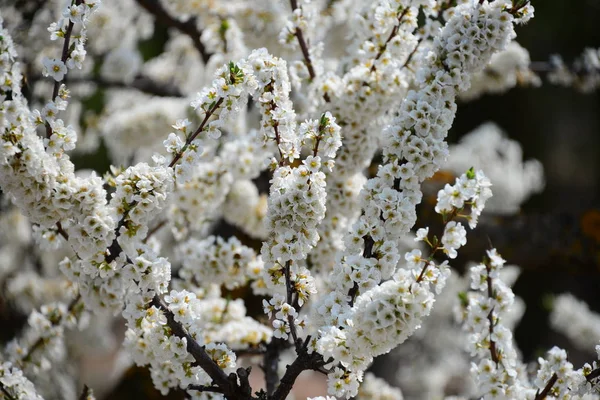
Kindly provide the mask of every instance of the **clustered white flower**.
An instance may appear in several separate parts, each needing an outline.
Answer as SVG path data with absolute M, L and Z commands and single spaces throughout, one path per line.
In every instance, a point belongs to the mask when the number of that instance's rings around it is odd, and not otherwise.
M 495 249 L 487 250 L 487 258 L 484 263 L 473 266 L 470 271 L 472 291 L 465 294 L 463 301 L 464 310 L 461 316 L 464 329 L 469 333 L 468 348 L 474 360 L 470 371 L 476 382 L 480 396 L 484 399 L 522 399 L 535 398 L 537 394 L 549 387 L 547 394 L 553 398 L 570 399 L 579 399 L 590 391 L 585 377 L 591 370 L 590 365 L 576 371 L 567 359 L 566 351 L 555 347 L 549 350 L 546 357 L 538 359 L 539 367 L 534 379 L 530 379 L 525 366 L 518 355 L 511 331 L 505 324 L 504 319 L 511 309 L 515 298 L 511 289 L 499 276 L 505 262 Z
M 20 369 L 13 367 L 11 363 L 7 362 L 0 363 L 0 386 L 3 390 L 2 395 L 1 393 L 2 398 L 7 398 L 5 391 L 13 398 L 20 399 L 43 400 L 43 398 L 37 393 L 33 384 L 30 380 L 25 377 Z
M 86 1 L 80 4 L 72 4 L 64 8 L 61 18 L 57 21 L 52 23 L 48 29 L 51 35 L 51 40 L 56 40 L 61 39 L 68 40 L 68 35 L 75 29 L 79 30 L 76 36 L 72 34 L 70 48 L 66 55 L 66 59 L 48 58 L 44 58 L 42 62 L 44 66 L 43 72 L 44 76 L 50 76 L 57 81 L 62 81 L 69 69 L 77 68 L 80 69 L 87 53 L 84 47 L 87 40 L 87 32 L 86 27 L 92 15 L 100 6 L 100 0 Z
M 429 312 L 434 295 L 427 300 L 427 290 L 417 284 L 425 296 L 420 300 L 419 293 L 413 293 L 411 285 L 400 270 L 396 278 L 403 287 L 402 292 L 415 299 L 423 308 L 415 307 L 405 329 L 395 335 L 392 344 L 381 337 L 368 346 L 360 332 L 365 332 L 365 321 L 359 320 L 363 312 L 353 312 L 350 317 L 342 310 L 347 310 L 346 297 L 353 292 L 363 293 L 364 303 L 358 298 L 355 310 L 364 304 L 373 307 L 372 298 L 383 299 L 390 297 L 394 291 L 392 281 L 376 286 L 381 279 L 388 279 L 395 270 L 394 243 L 412 227 L 416 219 L 415 206 L 421 199 L 420 182 L 429 177 L 439 168 L 447 152 L 447 146 L 444 140 L 456 110 L 455 98 L 458 91 L 468 88 L 470 75 L 484 67 L 493 53 L 505 47 L 514 34 L 512 24 L 513 18 L 499 2 L 473 7 L 469 5 L 458 6 L 427 56 L 428 66 L 420 70 L 417 79 L 420 85 L 419 91 L 409 92 L 402 105 L 400 115 L 386 131 L 384 155 L 387 162 L 379 169 L 377 177 L 366 183 L 362 196 L 363 214 L 353 227 L 351 236 L 346 241 L 346 253 L 341 263 L 337 263 L 333 273 L 336 291 L 325 297 L 322 315 L 328 323 L 346 325 L 345 319 L 355 325 L 344 331 L 360 331 L 347 337 L 353 341 L 357 335 L 363 342 L 356 346 L 344 346 L 347 333 L 336 328 L 325 330 L 324 337 L 337 337 L 332 345 L 355 349 L 374 349 L 362 354 L 353 351 L 352 357 L 332 353 L 331 345 L 321 345 L 325 356 L 335 356 L 356 367 L 365 368 L 373 355 L 384 353 L 403 341 L 418 327 L 418 321 Z M 489 197 L 489 181 L 483 181 L 483 175 L 476 176 L 472 171 L 473 176 L 465 177 L 465 182 L 472 181 L 477 190 L 468 192 L 474 196 L 471 226 L 475 225 L 479 212 L 478 197 L 481 193 L 482 203 Z M 454 233 L 445 237 L 447 250 L 461 246 L 460 229 L 454 229 Z M 329 313 L 333 306 L 341 303 L 341 318 Z M 413 303 L 408 299 L 402 299 L 399 305 Z M 448 206 L 442 202 L 440 212 Z M 368 282 L 364 289 L 360 286 L 364 281 Z M 386 287 L 390 293 L 380 292 Z M 377 271 L 374 279 L 371 271 Z M 379 261 L 380 267 L 373 268 Z
M 318 368 L 327 367 L 330 396 L 402 400 L 402 394 L 365 371 L 374 359 L 407 340 L 421 325 L 450 276 L 449 261 L 438 262 L 436 256 L 454 259 L 467 238 L 461 217 L 473 228 L 491 194 L 489 178 L 472 168 L 438 193 L 436 211 L 441 214 L 445 229 L 439 239 L 424 227 L 416 232 L 416 246 L 409 233 L 416 221 L 416 207 L 422 200 L 421 184 L 443 166 L 449 152 L 445 139 L 456 112 L 456 98 L 475 81 L 474 93 L 510 88 L 528 72 L 529 56 L 515 43 L 514 25 L 533 17 L 532 5 L 507 1 L 460 1 L 443 9 L 434 0 L 380 0 L 373 2 L 293 2 L 287 13 L 279 2 L 164 2 L 165 12 L 187 21 L 186 30 L 202 26 L 202 34 L 186 37 L 174 31 L 161 55 L 145 63 L 137 49 L 141 40 L 151 37 L 153 26 L 132 0 L 111 4 L 97 12 L 99 0 L 70 3 L 49 29 L 51 41 L 64 40 L 66 52 L 38 59 L 44 75 L 54 78 L 54 97 L 35 110 L 21 93 L 22 76 L 10 32 L 0 25 L 0 187 L 33 226 L 16 245 L 25 249 L 32 237 L 43 251 L 61 251 L 60 269 L 67 294 L 79 293 L 68 307 L 60 296 L 40 308 L 37 299 L 20 304 L 31 312 L 25 332 L 6 347 L 0 369 L 0 385 L 17 398 L 40 398 L 22 375 L 51 371 L 51 364 L 66 358 L 65 331 L 87 325 L 87 310 L 120 313 L 126 320 L 125 347 L 137 365 L 149 365 L 153 384 L 164 394 L 177 387 L 193 398 L 224 397 L 201 392 L 202 386 L 219 385 L 200 365 L 194 351 L 202 351 L 225 376 L 237 373 L 238 361 L 235 351 L 258 351 L 293 339 L 296 355 L 321 361 Z M 490 250 L 488 263 L 473 268 L 473 285 L 465 312 L 466 327 L 477 363 L 472 369 L 483 395 L 530 396 L 557 376 L 552 395 L 563 396 L 588 390 L 583 370 L 575 371 L 562 350 L 552 349 L 541 365 L 534 383 L 529 383 L 513 346 L 510 330 L 500 323 L 514 301 L 511 290 L 497 277 L 504 260 Z M 103 56 L 100 76 L 125 86 L 144 76 L 174 85 L 185 99 L 153 98 L 127 90 L 108 89 L 102 114 L 67 117 L 78 106 L 86 85 L 61 84 L 70 69 L 80 68 L 84 75 L 93 69 L 82 61 L 90 50 Z M 103 135 L 113 163 L 136 162 L 130 167 L 112 167 L 104 177 L 76 174 L 68 152 L 75 151 L 79 119 L 86 119 L 86 135 Z M 350 16 L 356 25 L 347 39 L 347 53 L 336 62 L 325 53 L 324 36 Z M 244 302 L 231 293 L 247 285 L 260 297 L 268 322 L 249 317 Z M 213 229 L 221 219 L 263 244 L 259 255 L 235 237 L 223 238 Z M 16 294 L 38 286 L 23 284 L 30 271 L 8 281 L 9 292 Z M 363 170 L 381 147 L 384 162 L 368 181 Z M 268 195 L 257 179 L 269 165 L 272 173 Z M 484 78 L 497 69 L 505 80 L 493 84 Z M 89 32 L 94 38 L 88 51 L 84 47 Z M 179 66 L 182 74 L 164 73 Z M 419 14 L 428 21 L 419 29 Z
M 519 143 L 509 139 L 495 123 L 485 123 L 463 137 L 458 144 L 450 146 L 448 159 L 443 168 L 452 172 L 457 175 L 471 167 L 484 170 L 494 187 L 494 195 L 486 204 L 486 212 L 505 215 L 512 214 L 518 211 L 521 204 L 533 194 L 541 191 L 544 186 L 544 174 L 542 164 L 537 160 L 531 160 L 523 161 L 523 151 Z
M 531 62 L 529 52 L 513 39 L 508 45 L 506 49 L 493 55 L 489 63 L 483 70 L 475 75 L 472 80 L 471 87 L 466 91 L 459 95 L 461 100 L 471 101 L 485 94 L 500 94 L 518 86 L 532 86 L 537 87 L 541 85 L 541 79 L 530 68 Z
M 206 287 L 210 285 L 222 285 L 231 291 L 247 283 L 250 278 L 260 276 L 263 268 L 262 260 L 258 259 L 253 249 L 243 245 L 237 238 L 233 237 L 228 240 L 219 237 L 211 236 L 203 240 L 190 239 L 179 246 L 177 250 L 183 266 L 179 271 L 179 276 L 186 280 L 193 280 L 200 287 Z
M 488 199 L 492 198 L 491 184 L 490 180 L 479 169 L 476 173 L 472 168 L 467 173 L 460 176 L 453 185 L 446 184 L 444 188 L 438 192 L 437 204 L 435 208 L 436 212 L 444 215 L 464 208 L 468 205 L 472 212 L 466 217 L 471 228 L 475 227 Z M 447 237 L 449 241 L 457 235 L 465 237 L 460 228 L 451 226 L 455 234 Z M 450 229 L 447 225 L 446 229 Z M 441 241 L 444 242 L 444 237 Z

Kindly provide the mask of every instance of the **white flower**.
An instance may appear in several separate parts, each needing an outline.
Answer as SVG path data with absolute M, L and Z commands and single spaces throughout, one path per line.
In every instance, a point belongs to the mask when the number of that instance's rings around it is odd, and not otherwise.
M 44 76 L 50 76 L 57 81 L 62 81 L 64 77 L 67 72 L 67 68 L 61 60 L 55 59 L 45 58 L 43 59 L 43 65 L 44 67 L 43 72 Z
M 78 23 L 82 22 L 82 16 L 84 12 L 84 8 L 85 6 L 83 4 L 77 5 L 74 4 L 69 7 L 68 7 L 64 10 L 63 15 L 65 18 L 69 18 L 71 22 L 76 23 Z
M 421 228 L 417 230 L 416 235 L 415 241 L 424 241 L 427 239 L 429 231 L 429 227 L 425 227 L 427 228 Z

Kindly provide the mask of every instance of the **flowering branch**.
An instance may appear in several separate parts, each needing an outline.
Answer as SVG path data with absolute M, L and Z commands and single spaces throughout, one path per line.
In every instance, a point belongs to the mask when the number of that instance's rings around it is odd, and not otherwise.
M 70 40 L 73 29 L 75 24 L 73 20 L 69 18 L 69 23 L 65 33 L 64 34 L 64 40 L 61 58 L 61 62 L 64 66 L 69 56 Z M 62 79 L 59 80 L 55 79 L 53 89 L 51 100 L 54 101 L 58 94 L 60 85 L 64 79 L 64 73 Z M 52 136 L 53 131 L 50 124 L 47 120 L 45 124 L 46 128 L 46 137 L 49 138 Z M 74 7 L 81 5 L 83 1 L 81 0 L 75 0 Z
M 78 308 L 80 312 L 83 309 L 81 301 L 81 296 L 79 293 L 69 304 L 66 311 L 66 315 L 61 315 L 60 318 L 50 318 L 50 322 L 51 322 L 53 326 L 57 326 L 64 322 L 68 315 L 75 314 Z M 35 351 L 45 345 L 47 338 L 42 337 L 40 336 L 29 348 L 27 353 L 23 357 L 21 362 L 26 363 L 30 361 Z
M 2 382 L 1 380 L 0 382 L 0 390 L 5 397 L 9 400 L 17 400 L 8 390 Z
M 295 35 L 298 40 L 299 45 L 301 49 L 305 64 L 308 70 L 311 80 L 313 80 L 317 77 L 314 69 L 306 41 L 305 41 L 302 29 L 298 25 L 295 28 Z M 290 0 L 291 7 L 293 12 L 300 8 L 299 7 L 296 0 Z
M 409 11 L 411 7 L 405 7 L 403 11 L 399 15 L 397 19 L 399 21 L 394 26 L 388 37 L 384 43 L 379 49 L 374 59 L 374 61 L 378 61 L 385 51 L 387 47 L 389 42 L 397 35 L 401 24 L 404 17 Z M 371 67 L 371 72 L 376 71 L 376 65 L 373 61 L 373 65 Z
M 183 22 L 171 16 L 163 7 L 158 0 L 136 0 L 139 5 L 141 6 L 151 14 L 162 24 L 168 27 L 172 27 L 189 36 L 195 47 L 201 55 L 202 59 L 205 64 L 210 60 L 211 54 L 206 49 L 201 40 L 202 32 L 197 29 L 196 22 L 193 18 Z
M 555 372 L 551 377 L 542 391 L 536 394 L 536 396 L 534 400 L 543 400 L 547 397 L 555 383 L 556 383 L 558 379 L 558 376 Z
M 190 335 L 181 324 L 176 321 L 173 314 L 164 302 L 156 294 L 152 300 L 151 305 L 163 311 L 167 319 L 167 324 L 175 336 L 186 340 L 186 349 L 191 354 L 198 364 L 207 373 L 222 392 L 228 399 L 252 399 L 251 394 L 244 388 L 249 387 L 248 380 L 248 376 L 240 373 L 243 368 L 238 369 L 238 375 L 240 378 L 240 384 L 237 383 L 237 378 L 235 374 L 228 376 L 225 373 L 205 351 L 204 347 L 200 346 Z
M 184 153 L 197 136 L 203 131 L 207 123 L 210 118 L 216 111 L 220 107 L 224 100 L 224 98 L 222 97 L 217 100 L 213 104 L 210 108 L 206 113 L 202 121 L 196 131 L 191 134 L 187 139 L 185 143 L 179 152 L 177 152 L 171 161 L 168 166 L 171 168 L 181 159 Z
M 306 370 L 313 370 L 318 371 L 327 363 L 319 353 L 315 352 L 309 352 L 308 347 L 311 338 L 309 335 L 298 349 L 297 356 L 293 363 L 287 366 L 286 372 L 282 378 L 278 387 L 270 399 L 273 400 L 282 400 L 286 399 L 299 375 Z

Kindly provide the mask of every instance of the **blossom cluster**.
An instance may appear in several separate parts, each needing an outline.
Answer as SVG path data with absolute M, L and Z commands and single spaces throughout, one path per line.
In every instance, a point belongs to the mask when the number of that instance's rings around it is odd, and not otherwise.
M 526 197 L 542 188 L 542 170 L 535 162 L 523 164 L 520 149 L 497 133 L 450 147 L 446 140 L 457 110 L 457 99 L 473 99 L 482 93 L 503 91 L 520 84 L 539 84 L 527 51 L 514 42 L 516 25 L 531 19 L 534 10 L 526 0 L 436 2 L 432 0 L 322 1 L 255 1 L 137 1 L 108 2 L 73 0 L 65 7 L 49 2 L 33 15 L 29 38 L 41 35 L 35 26 L 49 25 L 50 38 L 30 42 L 19 60 L 13 39 L 21 30 L 16 6 L 8 6 L 0 25 L 0 181 L 3 197 L 0 224 L 0 283 L 22 312 L 29 313 L 26 328 L 1 351 L 0 398 L 40 398 L 24 374 L 52 399 L 52 381 L 83 347 L 87 335 L 116 343 L 124 330 L 124 364 L 148 366 L 154 386 L 163 394 L 178 388 L 191 398 L 287 398 L 298 375 L 306 369 L 327 375 L 328 395 L 343 398 L 402 400 L 402 392 L 366 371 L 376 357 L 387 353 L 421 331 L 448 281 L 452 291 L 466 282 L 451 273 L 450 260 L 455 260 L 491 196 L 492 182 L 504 195 L 494 209 L 509 214 L 517 211 Z M 561 349 L 551 349 L 533 378 L 519 359 L 510 333 L 514 296 L 499 274 L 504 262 L 494 250 L 486 263 L 472 268 L 472 291 L 461 297 L 469 349 L 475 358 L 472 374 L 482 397 L 533 398 L 547 387 L 550 396 L 566 398 L 589 393 L 595 365 L 576 370 Z M 413 232 L 427 180 L 444 167 L 459 177 L 438 191 L 435 209 L 443 230 L 425 226 Z M 106 148 L 110 169 L 103 176 L 77 168 L 71 158 Z M 151 18 L 170 27 L 161 55 L 149 57 L 141 52 L 154 30 Z M 249 355 L 260 354 L 266 386 L 260 393 L 251 389 L 248 366 L 258 362 Z M 64 398 L 75 398 L 80 377 L 72 376 Z M 25 91 L 23 73 L 31 70 L 41 76 Z M 589 54 L 583 63 L 593 78 L 598 59 Z M 246 299 L 259 295 L 264 316 Z M 592 327 L 570 326 L 573 337 Z M 125 328 L 112 330 L 121 315 Z M 564 314 L 555 324 L 564 328 Z
M 541 393 L 562 399 L 570 398 L 577 399 L 581 398 L 589 393 L 585 367 L 576 371 L 572 364 L 567 361 L 566 351 L 556 347 L 550 349 L 545 358 L 539 357 L 538 362 L 539 366 L 533 380 L 528 374 L 525 365 L 520 359 L 510 330 L 504 324 L 503 318 L 509 312 L 514 301 L 514 294 L 508 285 L 501 279 L 500 273 L 506 261 L 494 249 L 487 250 L 487 257 L 484 263 L 471 267 L 470 272 L 472 291 L 464 294 L 461 300 L 463 309 L 462 315 L 463 327 L 469 334 L 467 346 L 475 360 L 472 364 L 471 373 L 476 380 L 480 396 L 485 399 L 536 398 Z

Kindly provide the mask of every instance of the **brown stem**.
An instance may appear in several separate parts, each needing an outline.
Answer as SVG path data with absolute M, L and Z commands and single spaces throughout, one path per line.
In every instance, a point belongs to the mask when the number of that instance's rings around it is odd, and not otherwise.
M 491 339 L 494 331 L 494 318 L 493 313 L 494 309 L 492 308 L 489 313 L 487 317 L 489 324 L 490 346 L 490 351 L 492 360 L 495 364 L 499 364 L 499 358 L 497 350 L 495 341 Z M 493 294 L 492 279 L 490 276 L 491 269 L 489 262 L 485 264 L 487 273 L 486 282 L 487 280 L 487 286 L 488 296 L 490 299 L 493 298 Z
M 319 371 L 327 362 L 323 360 L 322 356 L 316 352 L 308 353 L 308 344 L 311 340 L 309 335 L 300 347 L 296 358 L 292 364 L 288 365 L 285 373 L 279 385 L 273 395 L 269 397 L 269 400 L 282 400 L 286 399 L 299 375 L 306 370 L 312 370 Z
M 287 261 L 284 270 L 286 285 L 287 302 L 290 306 L 294 306 L 293 296 L 294 292 L 294 288 L 291 281 L 291 261 Z M 298 343 L 298 338 L 296 329 L 294 319 L 290 314 L 288 317 L 288 321 L 290 328 L 290 332 L 293 339 L 294 344 L 297 345 Z
M 86 385 L 84 383 L 84 386 L 81 394 L 78 399 L 81 400 L 86 400 L 91 393 L 91 389 Z
M 21 360 L 24 362 L 29 362 L 32 357 L 34 352 L 45 344 L 45 340 L 43 337 L 39 337 L 34 343 L 28 350 L 28 351 L 25 355 Z M 81 295 L 79 293 L 69 304 L 67 308 L 67 315 L 73 313 L 76 307 L 79 303 L 81 299 Z M 62 318 L 57 322 L 51 321 L 53 326 L 55 326 L 62 322 Z
M 158 0 L 137 0 L 137 3 L 156 18 L 157 22 L 168 27 L 172 27 L 187 35 L 191 38 L 203 61 L 206 64 L 209 60 L 212 54 L 207 51 L 200 39 L 202 33 L 197 28 L 195 18 L 190 19 L 184 22 L 177 19 L 171 16 Z
M 593 380 L 599 377 L 600 377 L 600 368 L 596 368 L 598 369 L 593 370 L 587 375 L 586 376 L 586 380 L 591 383 Z
M 295 35 L 298 41 L 304 58 L 305 64 L 308 70 L 311 80 L 313 80 L 316 76 L 306 41 L 305 42 L 304 36 L 302 30 L 296 26 Z M 292 11 L 294 11 L 299 8 L 296 0 L 290 0 Z
M 361 238 L 364 240 L 363 258 L 373 258 L 373 252 L 374 240 L 370 235 L 366 235 Z M 348 295 L 350 297 L 349 304 L 352 307 L 354 304 L 355 299 L 358 293 L 359 288 L 357 283 L 355 281 L 353 287 L 349 290 Z
M 400 25 L 404 16 L 406 15 L 409 10 L 409 7 L 406 7 L 403 11 L 398 17 L 398 22 L 393 28 L 390 34 L 386 40 L 383 46 L 381 46 L 377 54 L 371 67 L 371 72 L 375 71 L 376 67 L 375 66 L 375 61 L 376 61 L 382 56 L 386 49 L 388 44 L 397 34 L 399 30 Z
M 213 107 L 208 110 L 203 120 L 198 128 L 193 134 L 189 136 L 180 152 L 176 154 L 176 155 L 170 163 L 169 166 L 171 168 L 182 158 L 183 154 L 187 148 L 191 143 L 199 134 L 204 128 L 209 119 L 220 106 L 224 99 L 221 97 L 213 106 Z
M 402 68 L 406 67 L 409 64 L 413 57 L 416 53 L 420 45 L 423 41 L 423 38 L 420 38 L 417 43 L 417 44 L 411 52 L 407 58 L 407 59 L 403 65 Z
M 222 389 L 218 387 L 213 386 L 199 385 L 189 385 L 186 390 L 191 390 L 203 392 L 222 393 L 223 393 Z
M 2 392 L 5 397 L 9 400 L 17 400 L 8 390 L 0 380 L 0 392 Z
M 146 243 L 150 237 L 154 235 L 156 233 L 163 227 L 167 224 L 167 220 L 162 220 L 148 232 L 146 236 L 143 240 L 144 243 Z
M 262 367 L 265 375 L 266 388 L 267 396 L 271 396 L 274 392 L 279 381 L 278 368 L 281 350 L 290 345 L 289 342 L 278 338 L 274 338 L 266 345 L 266 351 L 263 358 L 263 363 Z
M 244 399 L 248 400 L 252 398 L 251 394 L 247 394 L 245 390 L 237 382 L 237 378 L 228 376 L 224 372 L 208 354 L 203 346 L 200 346 L 196 340 L 191 336 L 181 324 L 176 321 L 173 314 L 168 308 L 166 304 L 156 295 L 152 299 L 151 305 L 163 311 L 167 320 L 167 324 L 174 335 L 182 339 L 186 339 L 187 350 L 197 363 L 211 378 L 216 386 L 220 388 L 225 397 L 229 399 Z M 244 382 L 240 383 L 243 387 Z
M 553 386 L 557 381 L 558 377 L 556 373 L 554 373 L 551 377 L 542 391 L 538 393 L 534 399 L 535 400 L 543 400 L 547 397 L 551 390 Z
M 67 29 L 65 33 L 63 46 L 61 58 L 61 61 L 64 65 L 69 55 L 70 39 L 74 25 L 73 21 L 70 20 Z M 52 94 L 51 101 L 54 101 L 58 94 L 60 85 L 64 80 L 63 76 L 63 80 L 59 81 L 55 80 Z M 45 125 L 46 129 L 46 137 L 49 138 L 53 135 L 53 131 L 48 121 Z M 77 6 L 81 4 L 83 0 L 76 0 L 75 3 Z
M 509 13 L 514 15 L 515 14 L 523 8 L 528 5 L 530 1 L 528 0 L 520 4 L 518 3 L 520 2 L 516 2 L 513 6 L 509 11 Z M 480 0 L 481 3 L 484 0 Z
M 307 43 L 304 37 L 303 31 L 297 26 L 295 30 L 295 35 L 298 41 L 304 60 L 304 62 L 307 68 L 311 81 L 316 78 L 316 73 L 314 69 L 313 63 L 310 55 Z M 290 4 L 293 11 L 299 8 L 296 0 L 290 0 Z M 326 92 L 323 96 L 323 98 L 326 102 L 330 102 L 331 100 L 328 94 Z

